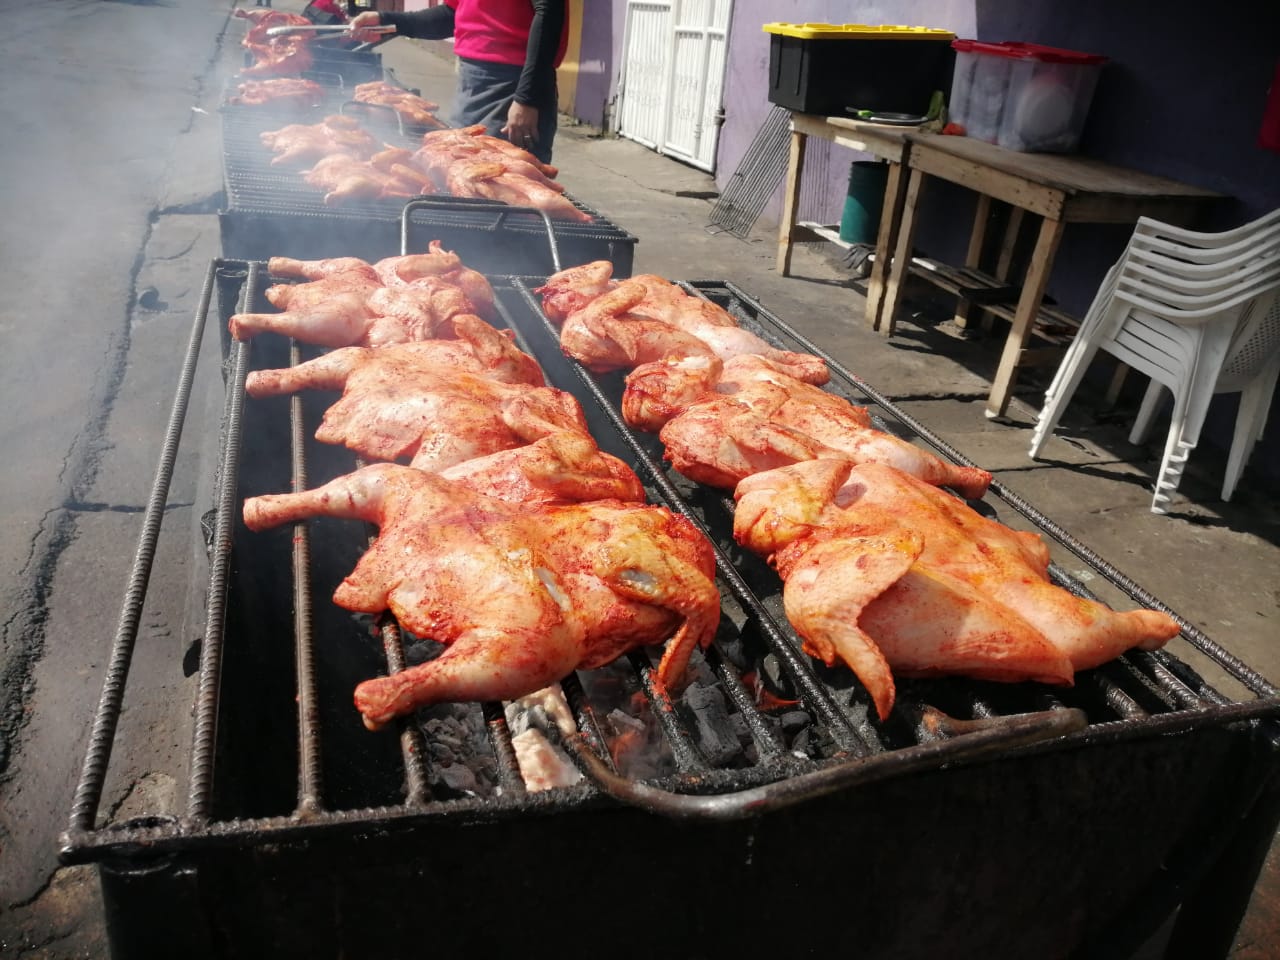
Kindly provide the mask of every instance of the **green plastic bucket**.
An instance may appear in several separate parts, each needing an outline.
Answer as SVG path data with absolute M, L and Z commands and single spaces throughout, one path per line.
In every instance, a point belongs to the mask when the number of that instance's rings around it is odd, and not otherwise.
M 840 223 L 839 237 L 844 243 L 874 244 L 878 231 L 888 172 L 888 164 L 877 161 L 856 161 L 851 164 L 847 195 Z

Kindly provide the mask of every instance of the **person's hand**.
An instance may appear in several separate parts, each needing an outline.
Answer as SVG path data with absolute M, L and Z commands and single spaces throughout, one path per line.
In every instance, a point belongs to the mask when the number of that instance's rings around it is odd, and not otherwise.
M 514 144 L 527 150 L 531 149 L 537 140 L 537 136 L 539 112 L 537 108 L 513 101 L 509 109 L 507 123 L 501 128 L 501 132 Z
M 375 43 L 386 38 L 383 32 L 376 32 L 368 28 L 375 28 L 381 25 L 380 13 L 375 10 L 362 12 L 351 20 L 348 25 L 351 34 L 353 38 L 363 43 Z

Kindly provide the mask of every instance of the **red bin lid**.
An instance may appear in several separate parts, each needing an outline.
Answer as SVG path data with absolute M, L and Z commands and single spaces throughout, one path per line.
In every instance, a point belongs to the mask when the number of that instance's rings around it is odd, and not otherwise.
M 1104 56 L 1031 43 L 1009 41 L 1003 42 L 993 42 L 963 39 L 952 40 L 952 47 L 961 52 L 972 52 L 1022 60 L 1035 59 L 1043 62 L 1085 65 L 1095 65 L 1105 62 L 1108 58 Z

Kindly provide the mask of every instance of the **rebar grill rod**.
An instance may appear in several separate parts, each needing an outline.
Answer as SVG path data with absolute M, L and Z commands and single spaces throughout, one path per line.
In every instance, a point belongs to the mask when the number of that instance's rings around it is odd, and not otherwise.
M 427 766 L 427 752 L 425 739 L 417 724 L 408 719 L 402 719 L 398 721 L 401 753 L 405 771 L 406 804 L 419 805 L 430 801 L 431 795 Z M 378 630 L 387 664 L 389 676 L 407 668 L 401 629 L 395 618 L 388 614 L 378 618 Z
M 226 621 L 228 584 L 239 471 L 245 380 L 249 368 L 250 342 L 234 341 L 230 350 L 231 375 L 226 393 L 225 426 L 217 486 L 215 525 L 211 547 L 206 626 L 201 647 L 194 727 L 187 816 L 196 823 L 207 823 L 211 812 L 218 715 Z M 247 313 L 249 300 L 257 286 L 259 269 L 258 263 L 249 263 L 240 308 Z
M 321 729 L 316 689 L 313 604 L 311 585 L 311 559 L 309 526 L 305 520 L 294 523 L 292 543 L 295 647 L 295 671 L 297 691 L 298 753 L 298 811 L 311 814 L 322 807 Z M 302 397 L 295 392 L 290 398 L 290 427 L 292 478 L 292 492 L 296 494 L 308 489 Z M 296 366 L 302 359 L 300 346 L 296 340 L 290 344 L 290 364 Z
M 657 678 L 644 653 L 638 650 L 628 652 L 629 661 L 637 675 L 652 712 L 671 750 L 678 770 L 683 773 L 705 772 L 709 767 L 705 759 L 686 733 L 676 714 L 675 708 L 667 692 Z
M 185 354 L 162 446 L 159 462 L 143 517 L 143 522 L 115 635 L 110 649 L 109 662 L 70 816 L 70 830 L 76 831 L 93 829 L 108 766 L 146 594 L 193 385 L 208 312 L 212 300 L 216 268 L 216 261 L 207 272 Z
M 1222 666 L 1258 696 L 1271 698 L 1280 696 L 1280 690 L 1247 665 L 1213 641 L 1196 626 L 1165 604 L 1014 492 L 995 479 L 990 488 L 999 498 L 1098 571 L 1142 606 L 1166 613 L 1179 623 L 1184 638 Z M 827 357 L 812 341 L 772 314 L 758 301 L 731 282 L 724 282 L 724 289 L 766 315 L 781 330 L 808 350 L 827 359 L 829 366 L 858 390 L 887 410 L 934 448 L 959 465 L 977 466 L 892 402 L 886 396 Z
M 515 796 L 522 796 L 528 791 L 520 769 L 503 705 L 498 702 L 486 702 L 481 705 L 482 715 L 485 722 L 489 743 L 494 752 L 498 782 L 501 789 Z

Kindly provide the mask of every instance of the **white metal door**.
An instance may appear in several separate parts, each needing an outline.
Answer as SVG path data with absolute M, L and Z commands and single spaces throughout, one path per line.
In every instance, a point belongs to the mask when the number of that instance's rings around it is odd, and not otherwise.
M 628 0 L 625 30 L 625 50 L 619 112 L 619 134 L 706 170 L 714 170 L 732 0 Z

